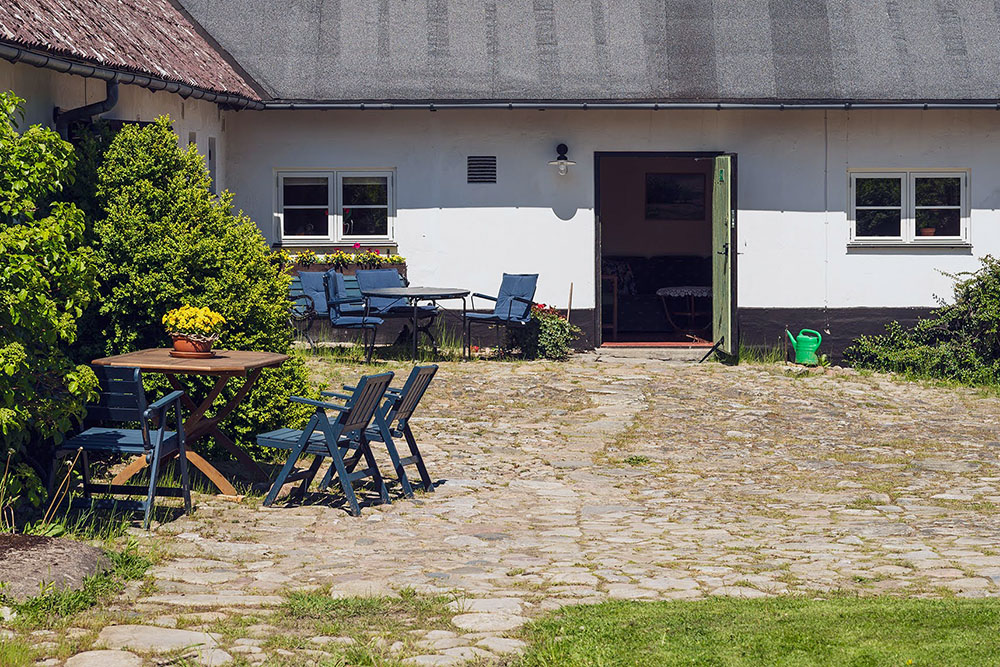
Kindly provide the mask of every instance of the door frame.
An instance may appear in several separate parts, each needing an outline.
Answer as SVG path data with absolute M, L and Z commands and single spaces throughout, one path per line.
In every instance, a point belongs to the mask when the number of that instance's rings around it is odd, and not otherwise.
M 602 157 L 645 157 L 713 159 L 719 156 L 727 155 L 731 157 L 731 232 L 730 245 L 731 275 L 729 288 L 731 315 L 734 328 L 739 331 L 737 300 L 737 279 L 738 201 L 738 157 L 736 152 L 716 151 L 594 151 L 594 206 L 595 228 L 595 304 L 594 315 L 595 347 L 599 348 L 603 343 L 602 316 L 603 312 L 601 271 L 602 257 L 602 232 L 600 192 L 600 161 Z

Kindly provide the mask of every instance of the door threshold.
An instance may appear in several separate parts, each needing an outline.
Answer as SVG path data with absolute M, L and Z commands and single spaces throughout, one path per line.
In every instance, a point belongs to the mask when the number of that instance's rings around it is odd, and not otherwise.
M 608 341 L 601 344 L 601 348 L 677 348 L 708 349 L 715 345 L 711 342 L 699 343 L 698 342 L 682 341 Z

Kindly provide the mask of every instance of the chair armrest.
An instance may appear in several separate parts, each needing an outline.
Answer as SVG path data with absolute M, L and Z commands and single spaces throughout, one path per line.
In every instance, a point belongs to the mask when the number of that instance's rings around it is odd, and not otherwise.
M 321 395 L 326 396 L 338 398 L 348 400 L 352 398 L 352 396 L 345 394 L 336 392 L 328 391 L 321 391 Z
M 171 404 L 183 398 L 184 392 L 180 390 L 176 390 L 162 397 L 147 407 L 146 414 L 148 416 L 154 413 L 158 413 Z
M 531 300 L 516 296 L 512 296 L 511 299 L 514 300 L 531 305 L 534 305 L 535 302 L 531 301 Z
M 385 391 L 385 393 L 401 394 L 401 389 L 389 387 Z M 355 391 L 357 387 L 349 385 L 344 385 L 343 388 L 347 391 Z M 333 393 L 320 392 L 326 395 L 337 395 Z
M 349 409 L 343 406 L 323 402 L 298 396 L 290 396 L 289 401 L 325 409 L 332 409 L 344 412 L 347 412 Z
M 487 295 L 480 293 L 474 293 L 470 296 L 475 297 L 477 297 L 487 299 L 495 302 L 498 300 L 497 297 Z
M 366 299 L 363 297 L 343 297 L 345 298 L 330 299 L 327 305 L 353 304 L 351 303 L 365 303 Z

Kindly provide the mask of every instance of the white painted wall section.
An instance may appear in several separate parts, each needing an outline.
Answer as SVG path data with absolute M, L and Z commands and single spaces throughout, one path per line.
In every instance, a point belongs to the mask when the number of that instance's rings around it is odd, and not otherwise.
M 439 111 L 245 111 L 230 117 L 228 163 L 229 181 L 238 205 L 260 224 L 270 242 L 276 240 L 276 170 L 287 168 L 396 170 L 396 238 L 413 282 L 494 292 L 503 271 L 540 273 L 538 299 L 565 308 L 570 282 L 574 283 L 574 308 L 592 308 L 595 302 L 594 153 L 600 151 L 724 151 L 738 154 L 739 305 L 751 307 L 933 306 L 936 295 L 949 296 L 951 281 L 941 273 L 974 270 L 981 255 L 1000 252 L 1000 173 L 994 157 L 1000 153 L 1000 114 L 994 111 L 567 111 L 447 110 Z M 970 169 L 972 249 L 954 250 L 926 248 L 848 251 L 848 168 Z M 465 183 L 467 155 L 497 155 L 499 183 L 491 185 Z M 566 142 L 577 165 L 561 178 L 549 164 L 558 143 Z

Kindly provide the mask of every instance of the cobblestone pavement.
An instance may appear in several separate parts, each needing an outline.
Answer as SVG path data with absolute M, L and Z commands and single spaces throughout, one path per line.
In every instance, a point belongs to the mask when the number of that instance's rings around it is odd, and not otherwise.
M 469 659 L 489 663 L 522 647 L 512 636 L 526 620 L 564 604 L 610 599 L 685 600 L 714 595 L 751 597 L 837 590 L 927 596 L 997 596 L 1000 582 L 1000 400 L 966 389 L 936 387 L 837 370 L 807 372 L 781 365 L 733 367 L 606 357 L 590 354 L 562 363 L 444 363 L 414 427 L 438 489 L 433 493 L 366 508 L 359 519 L 321 497 L 312 504 L 268 508 L 201 495 L 195 515 L 164 524 L 151 538 L 168 557 L 154 569 L 155 589 L 133 587 L 123 604 L 140 624 L 185 625 L 187 633 L 210 630 L 212 620 L 249 615 L 264 619 L 288 590 L 328 587 L 334 595 L 390 595 L 402 588 L 453 596 L 451 628 L 414 632 L 391 648 L 407 664 L 457 664 Z M 261 639 L 276 631 L 264 620 L 237 639 L 208 634 L 200 661 L 219 665 L 231 656 L 253 663 L 290 656 L 318 661 L 323 651 L 270 650 Z M 123 639 L 143 631 L 105 628 L 94 647 L 168 650 Z M 315 362 L 312 370 L 329 385 L 356 378 L 362 367 L 339 368 Z

